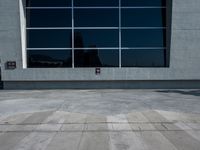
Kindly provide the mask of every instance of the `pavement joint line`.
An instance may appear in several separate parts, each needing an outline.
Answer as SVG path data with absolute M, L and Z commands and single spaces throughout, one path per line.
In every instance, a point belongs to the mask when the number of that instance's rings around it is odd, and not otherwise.
M 82 129 L 80 139 L 78 143 L 78 148 L 77 146 L 78 150 L 80 149 L 80 147 L 83 137 L 84 133 L 84 130 L 86 130 L 86 124 L 87 122 L 86 117 L 84 121 L 86 122 L 84 122 L 83 131 Z
M 63 125 L 67 125 L 67 124 L 71 125 L 75 124 L 73 125 L 80 124 L 110 124 L 108 123 L 113 124 L 168 124 L 183 123 L 194 123 L 196 122 L 188 122 L 177 121 L 173 122 L 127 122 L 129 123 L 123 122 L 95 122 L 79 123 L 24 123 L 14 124 L 6 123 L 4 124 L 0 123 L 0 125 L 9 125 L 7 126 L 12 125 L 57 125 L 61 124 Z M 195 123 L 198 124 L 200 124 L 200 123 Z
M 161 125 L 162 126 L 167 130 L 169 130 L 162 122 Z
M 180 132 L 191 131 L 195 131 L 199 132 L 200 131 L 199 129 L 191 130 L 193 129 L 189 130 L 136 130 L 130 129 L 132 130 L 85 130 L 87 131 L 78 130 L 74 131 L 76 130 L 70 131 L 71 130 L 62 131 L 58 131 L 54 130 L 53 132 L 53 130 L 49 131 L 33 130 L 34 131 L 0 131 L 0 133 L 77 133 L 75 132 L 79 133 L 80 132 L 85 133 L 100 132 L 98 133 L 106 132 L 104 133 L 111 132 L 117 132 L 115 133 L 122 132 Z
M 114 131 L 115 133 L 115 131 L 119 132 L 117 131 L 122 132 L 129 132 L 134 131 L 132 132 L 140 131 L 138 132 L 147 131 L 151 131 L 149 132 L 158 131 L 198 131 L 196 132 L 200 131 L 200 129 L 165 129 L 167 130 L 163 129 L 160 130 L 156 129 L 141 129 L 139 126 L 137 131 L 137 129 L 132 129 L 132 127 L 130 131 L 129 128 L 127 131 L 126 129 L 122 130 L 110 129 L 106 130 L 105 128 L 105 130 L 97 129 L 93 130 L 89 129 L 91 130 L 86 129 L 80 130 L 73 130 L 75 129 L 69 130 L 71 129 L 67 130 L 59 130 L 61 129 L 57 130 L 33 130 L 35 129 L 31 130 L 8 130 L 0 131 L 0 133 L 18 132 L 59 132 L 57 133 L 62 132 L 108 132 L 112 131 L 110 132 Z

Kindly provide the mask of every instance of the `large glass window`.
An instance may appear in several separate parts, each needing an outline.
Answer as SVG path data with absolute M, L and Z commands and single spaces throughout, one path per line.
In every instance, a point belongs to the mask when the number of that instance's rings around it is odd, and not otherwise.
M 167 56 L 166 39 L 167 26 L 166 19 L 166 11 L 167 7 L 166 0 L 26 0 L 27 49 L 28 67 L 33 68 L 37 68 L 76 67 L 166 67 Z

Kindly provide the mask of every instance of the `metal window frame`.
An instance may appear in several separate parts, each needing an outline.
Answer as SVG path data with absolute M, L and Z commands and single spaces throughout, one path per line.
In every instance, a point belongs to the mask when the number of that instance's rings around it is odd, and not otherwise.
M 86 50 L 91 50 L 94 48 L 86 48 L 88 47 L 82 48 L 75 48 L 74 45 L 74 30 L 79 29 L 86 30 L 109 30 L 114 29 L 118 30 L 119 34 L 119 46 L 117 47 L 98 47 L 99 50 L 119 50 L 119 68 L 123 67 L 122 66 L 121 57 L 122 50 L 129 49 L 135 50 L 135 49 L 139 50 L 138 49 L 144 50 L 143 49 L 147 50 L 148 48 L 149 50 L 156 49 L 154 50 L 159 49 L 166 51 L 167 51 L 167 47 L 122 47 L 122 37 L 121 39 L 123 29 L 138 29 L 136 30 L 145 29 L 168 29 L 167 24 L 166 27 L 122 27 L 121 24 L 122 23 L 121 21 L 122 9 L 167 9 L 167 3 L 165 7 L 161 6 L 162 7 L 156 6 L 146 6 L 142 7 L 142 6 L 129 7 L 121 6 L 121 0 L 119 0 L 119 6 L 117 7 L 110 7 L 104 6 L 100 7 L 96 6 L 88 7 L 80 7 L 74 6 L 74 0 L 72 0 L 72 2 L 71 7 L 26 7 L 25 10 L 32 9 L 71 9 L 71 13 L 72 27 L 27 27 L 27 24 L 26 26 L 26 30 L 71 30 L 72 32 L 72 36 L 71 40 L 72 48 L 48 48 L 28 48 L 26 44 L 26 49 L 27 51 L 32 50 L 72 50 L 72 68 L 75 68 L 74 62 L 75 64 L 74 51 L 77 50 L 83 50 L 88 49 Z M 76 9 L 118 9 L 119 11 L 118 18 L 119 16 L 119 22 L 118 27 L 75 27 L 74 24 L 74 10 Z M 166 18 L 168 16 L 167 14 Z

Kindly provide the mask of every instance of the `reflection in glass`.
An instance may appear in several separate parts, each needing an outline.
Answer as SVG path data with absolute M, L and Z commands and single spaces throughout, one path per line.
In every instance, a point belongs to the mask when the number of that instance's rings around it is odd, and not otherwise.
M 84 48 L 84 44 L 83 37 L 81 32 L 74 32 L 74 47 L 77 48 Z
M 138 9 L 122 9 L 122 27 L 166 27 L 166 10 L 164 7 L 163 9 L 159 8 L 142 8 Z
M 117 29 L 98 29 L 95 30 L 91 29 L 87 29 L 81 30 L 83 29 L 78 29 L 74 31 L 74 35 L 75 41 L 74 39 L 75 48 L 87 48 L 91 46 L 92 45 L 94 45 L 99 48 L 100 47 L 118 47 L 119 45 L 119 34 Z
M 119 9 L 74 9 L 74 19 L 75 27 L 118 27 L 119 25 Z
M 28 67 L 31 68 L 57 68 L 68 67 L 72 67 L 72 51 L 70 50 L 29 50 L 28 52 L 27 50 L 28 60 Z
M 27 30 L 27 47 L 30 48 L 71 48 L 72 46 L 71 42 L 72 32 L 71 30 L 63 30 L 65 29 L 59 30 L 53 30 L 47 29 L 45 30 Z
M 118 6 L 119 6 L 119 0 L 74 0 L 74 6 L 83 7 L 99 6 L 113 6 L 111 7 L 116 6 L 114 7 Z
M 86 51 L 85 56 L 85 66 L 92 67 L 102 67 L 103 65 L 101 62 L 99 55 L 99 51 L 95 46 L 91 46 L 92 49 L 88 51 Z
M 166 6 L 166 0 L 122 0 L 121 2 L 122 6 L 128 6 L 126 7 L 135 6 L 159 6 L 157 7 L 162 6 Z
M 26 6 L 29 7 L 70 7 L 71 5 L 71 1 L 73 0 L 26 0 Z
M 90 46 L 92 47 L 88 50 L 83 50 L 85 49 L 79 50 L 75 50 L 75 67 L 119 67 L 119 51 L 118 49 L 110 50 L 112 49 L 106 50 L 108 49 L 102 49 L 98 50 L 95 46 Z M 95 49 L 90 49 L 93 48 Z
M 163 49 L 129 49 L 126 49 L 122 50 L 122 67 L 166 67 L 165 64 L 165 50 Z
M 126 29 L 122 30 L 122 47 L 166 47 L 165 34 L 165 29 Z
M 71 9 L 28 9 L 26 10 L 27 20 L 26 18 L 27 27 L 70 27 L 72 26 L 71 15 Z

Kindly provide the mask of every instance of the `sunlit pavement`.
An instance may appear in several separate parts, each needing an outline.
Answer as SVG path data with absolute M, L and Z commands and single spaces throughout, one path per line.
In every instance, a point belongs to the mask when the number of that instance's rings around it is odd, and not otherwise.
M 28 91 L 0 91 L 0 150 L 200 150 L 200 90 L 40 90 Z

